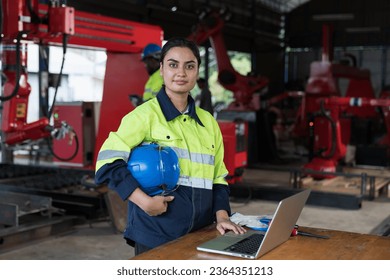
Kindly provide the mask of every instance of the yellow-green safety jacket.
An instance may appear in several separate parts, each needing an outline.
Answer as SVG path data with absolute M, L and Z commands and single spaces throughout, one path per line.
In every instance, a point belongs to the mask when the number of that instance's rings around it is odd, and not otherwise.
M 222 135 L 217 122 L 211 114 L 195 105 L 193 98 L 188 96 L 188 112 L 184 114 L 180 113 L 174 106 L 167 95 L 164 86 L 155 98 L 137 107 L 123 118 L 117 132 L 111 132 L 101 148 L 97 158 L 95 180 L 97 184 L 108 183 L 110 188 L 116 190 L 122 199 L 126 200 L 139 185 L 127 169 L 127 162 L 133 148 L 145 142 L 153 142 L 172 147 L 178 155 L 180 169 L 179 188 L 171 194 L 176 198 L 171 202 L 169 202 L 167 212 L 158 216 L 151 217 L 136 205 L 129 201 L 128 206 L 128 224 L 124 234 L 125 238 L 152 248 L 177 238 L 189 232 L 203 227 L 215 221 L 215 213 L 219 210 L 225 210 L 230 214 L 228 185 L 225 179 L 228 173 L 223 161 L 224 151 Z
M 155 97 L 160 90 L 163 84 L 163 79 L 160 74 L 160 72 L 161 71 L 157 70 L 150 76 L 145 85 L 145 87 L 143 95 L 143 100 L 144 102 Z

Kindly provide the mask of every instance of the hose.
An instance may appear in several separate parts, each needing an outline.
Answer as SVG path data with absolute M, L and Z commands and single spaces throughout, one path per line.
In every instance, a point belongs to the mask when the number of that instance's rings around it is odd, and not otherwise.
M 52 148 L 52 144 L 49 139 L 50 138 L 46 138 L 47 142 L 48 148 L 52 155 L 57 159 L 61 161 L 69 161 L 75 158 L 78 152 L 79 148 L 79 141 L 76 133 L 74 136 L 74 138 L 76 145 L 75 149 L 73 153 L 70 157 L 66 158 L 61 157 L 56 154 Z
M 53 97 L 53 101 L 48 113 L 48 119 L 50 120 L 51 117 L 54 109 L 55 104 L 59 86 L 62 76 L 65 59 L 67 48 L 68 35 L 67 34 L 63 34 L 63 54 L 61 66 L 59 74 L 56 85 L 55 92 Z

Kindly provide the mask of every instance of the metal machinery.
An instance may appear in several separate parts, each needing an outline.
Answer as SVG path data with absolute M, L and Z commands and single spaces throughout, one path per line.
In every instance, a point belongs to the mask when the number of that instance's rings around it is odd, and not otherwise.
M 218 12 L 210 10 L 205 10 L 199 13 L 199 22 L 195 29 L 189 38 L 200 44 L 210 39 L 211 44 L 215 51 L 218 67 L 218 81 L 223 87 L 233 92 L 234 96 L 234 101 L 228 106 L 227 110 L 243 111 L 260 109 L 259 96 L 260 91 L 268 85 L 268 78 L 261 76 L 243 76 L 234 69 L 230 61 L 224 42 L 222 30 L 224 26 L 224 17 L 226 20 L 229 16 L 228 11 L 223 10 Z
M 190 38 L 201 43 L 209 38 L 216 55 L 219 75 L 218 79 L 221 85 L 234 92 L 234 100 L 227 108 L 218 114 L 218 119 L 239 120 L 243 121 L 249 125 L 248 138 L 249 143 L 248 152 L 248 162 L 250 166 L 256 167 L 256 163 L 263 159 L 267 161 L 278 156 L 272 152 L 277 152 L 275 135 L 278 128 L 284 133 L 298 139 L 306 141 L 310 152 L 309 162 L 298 168 L 293 168 L 286 170 L 282 168 L 276 170 L 289 172 L 292 180 L 293 190 L 282 187 L 278 189 L 258 186 L 249 187 L 251 195 L 256 195 L 258 190 L 261 198 L 279 199 L 282 192 L 295 192 L 294 188 L 298 188 L 300 178 L 308 175 L 317 179 L 329 178 L 340 174 L 335 171 L 342 160 L 345 160 L 348 145 L 356 145 L 361 150 L 374 147 L 366 153 L 371 153 L 375 150 L 377 155 L 378 144 L 380 156 L 388 158 L 390 141 L 389 96 L 389 90 L 381 92 L 380 98 L 376 98 L 371 85 L 369 70 L 359 69 L 354 65 L 339 64 L 332 62 L 333 55 L 330 26 L 324 26 L 323 35 L 323 50 L 322 61 L 312 62 L 310 74 L 305 91 L 287 91 L 272 97 L 262 95 L 262 90 L 266 88 L 268 84 L 267 78 L 259 76 L 242 76 L 233 69 L 226 51 L 221 31 L 224 25 L 224 18 L 228 14 L 207 10 L 200 13 L 200 20 Z M 366 182 L 362 174 L 361 195 L 353 196 L 315 192 L 311 203 L 323 205 L 351 208 L 360 208 L 363 195 L 366 191 L 365 186 Z M 282 125 L 273 122 L 268 118 L 269 114 L 274 114 L 281 119 L 285 113 L 283 108 L 278 107 L 279 103 L 288 98 L 296 99 L 292 108 L 288 113 L 294 117 L 295 121 L 292 126 L 287 128 Z M 369 198 L 372 194 L 374 177 L 370 176 Z M 348 84 L 344 93 L 339 84 L 341 79 Z M 348 177 L 356 177 L 360 175 L 350 173 Z M 270 152 L 264 157 L 260 154 Z M 241 195 L 241 191 L 234 194 Z M 388 130 L 383 132 L 383 127 Z
M 332 42 L 331 41 L 332 27 L 328 25 L 323 25 L 323 48 L 321 61 L 311 62 L 310 74 L 297 116 L 293 132 L 294 137 L 308 140 L 309 154 L 309 161 L 303 168 L 321 172 L 336 172 L 337 167 L 346 156 L 348 144 L 356 147 L 356 160 L 361 160 L 360 164 L 375 165 L 385 165 L 389 163 L 369 163 L 357 158 L 360 152 L 369 149 L 382 149 L 382 156 L 388 158 L 389 140 L 389 119 L 388 110 L 390 103 L 387 92 L 383 92 L 380 97 L 376 99 L 371 83 L 369 70 L 357 68 L 352 58 L 352 65 L 348 65 L 332 62 L 333 58 Z M 344 92 L 340 86 L 341 79 L 347 85 Z M 314 176 L 324 178 L 333 176 L 318 174 Z M 366 160 L 371 157 L 366 153 Z
M 64 119 L 53 118 L 53 107 L 45 111 L 39 120 L 27 124 L 28 99 L 32 87 L 28 84 L 27 61 L 27 43 L 35 43 L 41 46 L 54 45 L 62 46 L 65 54 L 67 47 L 75 47 L 105 50 L 107 54 L 107 61 L 101 110 L 102 117 L 99 122 L 97 135 L 89 135 L 95 141 L 95 154 L 82 170 L 25 166 L 2 163 L 0 174 L 0 187 L 11 198 L 6 201 L 16 206 L 3 208 L 0 215 L 0 229 L 7 225 L 1 232 L 0 241 L 2 248 L 16 244 L 26 237 L 27 230 L 31 239 L 42 237 L 41 231 L 36 228 L 43 227 L 42 222 L 25 228 L 17 221 L 1 223 L 13 210 L 13 216 L 23 218 L 18 213 L 33 214 L 40 213 L 48 218 L 48 212 L 55 212 L 59 209 L 65 209 L 67 214 L 83 214 L 88 218 L 98 218 L 103 206 L 102 193 L 91 187 L 84 175 L 93 176 L 94 163 L 97 152 L 110 131 L 118 126 L 123 115 L 134 109 L 128 94 L 142 93 L 147 74 L 140 59 L 140 53 L 145 45 L 151 42 L 162 45 L 163 33 L 160 27 L 76 11 L 71 7 L 64 6 L 61 1 L 49 1 L 48 5 L 42 4 L 37 0 L 1 0 L 1 33 L 3 90 L 0 97 L 2 109 L 1 116 L 2 155 L 14 145 L 44 138 L 54 138 L 60 135 L 75 138 L 71 123 L 67 124 Z M 44 233 L 49 234 L 65 229 L 64 223 L 72 223 L 64 218 L 59 222 L 45 221 L 45 227 L 50 228 Z M 13 196 L 14 192 L 25 194 L 24 205 L 17 206 L 16 202 L 22 200 Z M 53 200 L 40 200 L 32 195 L 51 197 Z M 10 225 L 19 225 L 16 230 Z
M 199 15 L 199 22 L 190 38 L 199 43 L 209 39 L 216 55 L 218 68 L 218 81 L 225 88 L 232 91 L 234 95 L 234 101 L 217 117 L 221 119 L 243 120 L 249 123 L 249 146 L 248 163 L 257 163 L 259 151 L 264 145 L 270 151 L 274 150 L 275 139 L 264 140 L 271 137 L 273 130 L 278 128 L 267 119 L 267 113 L 274 110 L 276 115 L 283 115 L 282 111 L 275 105 L 288 98 L 301 99 L 301 104 L 296 112 L 295 122 L 292 128 L 292 137 L 302 139 L 308 139 L 309 161 L 302 169 L 323 172 L 335 172 L 340 161 L 345 159 L 348 145 L 357 145 L 358 154 L 368 148 L 370 153 L 380 146 L 379 151 L 383 157 L 387 155 L 390 142 L 389 132 L 384 132 L 383 127 L 390 128 L 389 109 L 389 91 L 383 91 L 379 99 L 375 97 L 368 70 L 357 68 L 352 57 L 352 65 L 338 64 L 333 62 L 332 35 L 332 27 L 324 24 L 323 31 L 323 47 L 322 60 L 312 63 L 309 77 L 305 91 L 293 91 L 285 92 L 270 98 L 265 98 L 260 101 L 261 92 L 268 84 L 268 79 L 261 76 L 244 76 L 236 72 L 230 62 L 223 39 L 222 30 L 225 21 L 230 15 L 225 11 L 203 10 Z M 340 80 L 348 83 L 345 92 L 340 87 Z M 317 175 L 318 178 L 332 177 L 332 175 Z M 380 128 L 379 123 L 383 124 Z
M 53 112 L 54 118 L 60 120 L 66 120 L 67 123 L 71 124 L 72 129 L 77 137 L 77 141 L 71 137 L 56 137 L 62 139 L 56 139 L 52 144 L 53 156 L 53 163 L 62 167 L 66 166 L 83 168 L 87 166 L 90 166 L 94 159 L 95 139 L 96 134 L 95 130 L 95 119 L 97 116 L 96 107 L 100 104 L 95 102 L 79 102 L 56 102 Z
M 209 9 L 204 9 L 199 14 L 199 20 L 189 38 L 199 44 L 209 40 L 215 51 L 217 61 L 218 73 L 218 81 L 223 87 L 233 92 L 233 101 L 226 109 L 218 113 L 217 117 L 222 131 L 230 128 L 232 131 L 231 122 L 233 121 L 238 125 L 236 130 L 244 132 L 245 137 L 238 141 L 236 147 L 225 143 L 225 145 L 230 151 L 230 155 L 234 153 L 235 157 L 229 156 L 225 157 L 226 166 L 241 166 L 240 170 L 248 164 L 256 161 L 258 152 L 258 127 L 259 111 L 261 106 L 260 101 L 260 93 L 268 84 L 268 78 L 259 75 L 247 76 L 242 75 L 235 70 L 232 65 L 225 46 L 222 30 L 224 26 L 224 21 L 229 18 L 229 12 L 226 10 L 217 11 Z M 239 172 L 238 177 L 242 176 Z
M 2 60 L 3 74 L 6 80 L 3 88 L 2 101 L 3 105 L 2 120 L 3 142 L 9 145 L 25 141 L 49 137 L 54 125 L 50 125 L 50 121 L 46 116 L 33 123 L 27 123 L 28 96 L 31 90 L 28 80 L 26 69 L 27 63 L 27 42 L 38 43 L 42 45 L 53 44 L 66 46 L 102 49 L 107 51 L 107 64 L 101 113 L 106 116 L 99 124 L 99 129 L 96 146 L 99 147 L 107 136 L 110 129 L 119 125 L 120 118 L 134 108 L 129 101 L 128 94 L 134 92 L 142 92 L 144 82 L 147 78 L 147 74 L 140 70 L 143 66 L 139 59 L 139 54 L 144 46 L 150 42 L 161 44 L 164 35 L 160 27 L 121 20 L 77 11 L 70 7 L 59 5 L 59 1 L 51 1 L 51 5 L 39 4 L 39 0 L 21 1 L 23 0 L 14 1 L 2 0 L 3 17 Z

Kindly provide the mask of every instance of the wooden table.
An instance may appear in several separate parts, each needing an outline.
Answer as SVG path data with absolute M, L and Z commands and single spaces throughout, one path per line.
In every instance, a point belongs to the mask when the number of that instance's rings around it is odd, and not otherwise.
M 324 239 L 302 236 L 289 237 L 290 239 L 276 248 L 259 258 L 267 260 L 390 260 L 390 237 L 372 235 L 330 230 L 299 227 L 303 231 L 323 235 L 328 235 L 330 239 Z M 212 225 L 195 232 L 186 235 L 176 240 L 134 257 L 131 259 L 144 260 L 212 260 L 241 259 L 239 258 L 216 254 L 201 252 L 196 250 L 196 246 L 218 235 L 219 235 L 214 225 Z

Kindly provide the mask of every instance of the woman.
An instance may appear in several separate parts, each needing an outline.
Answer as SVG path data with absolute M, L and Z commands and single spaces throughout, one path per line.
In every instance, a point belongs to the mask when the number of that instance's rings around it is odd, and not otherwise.
M 101 148 L 96 166 L 96 184 L 108 183 L 109 187 L 117 191 L 121 198 L 128 201 L 128 223 L 124 236 L 128 243 L 135 246 L 135 253 L 138 254 L 210 224 L 216 221 L 216 229 L 223 235 L 228 229 L 240 235 L 245 232 L 243 228 L 230 221 L 229 190 L 225 177 L 228 172 L 223 161 L 224 150 L 222 137 L 218 124 L 211 114 L 204 110 L 196 107 L 190 93 L 197 81 L 201 61 L 198 48 L 194 43 L 183 38 L 173 38 L 166 43 L 162 49 L 160 64 L 160 73 L 164 80 L 164 84 L 157 97 L 139 106 L 124 117 L 117 131 L 111 133 Z M 180 171 L 179 186 L 170 196 L 149 196 L 142 191 L 139 184 L 127 169 L 127 162 L 132 149 L 143 142 L 155 142 L 161 145 L 172 147 L 178 152 Z

